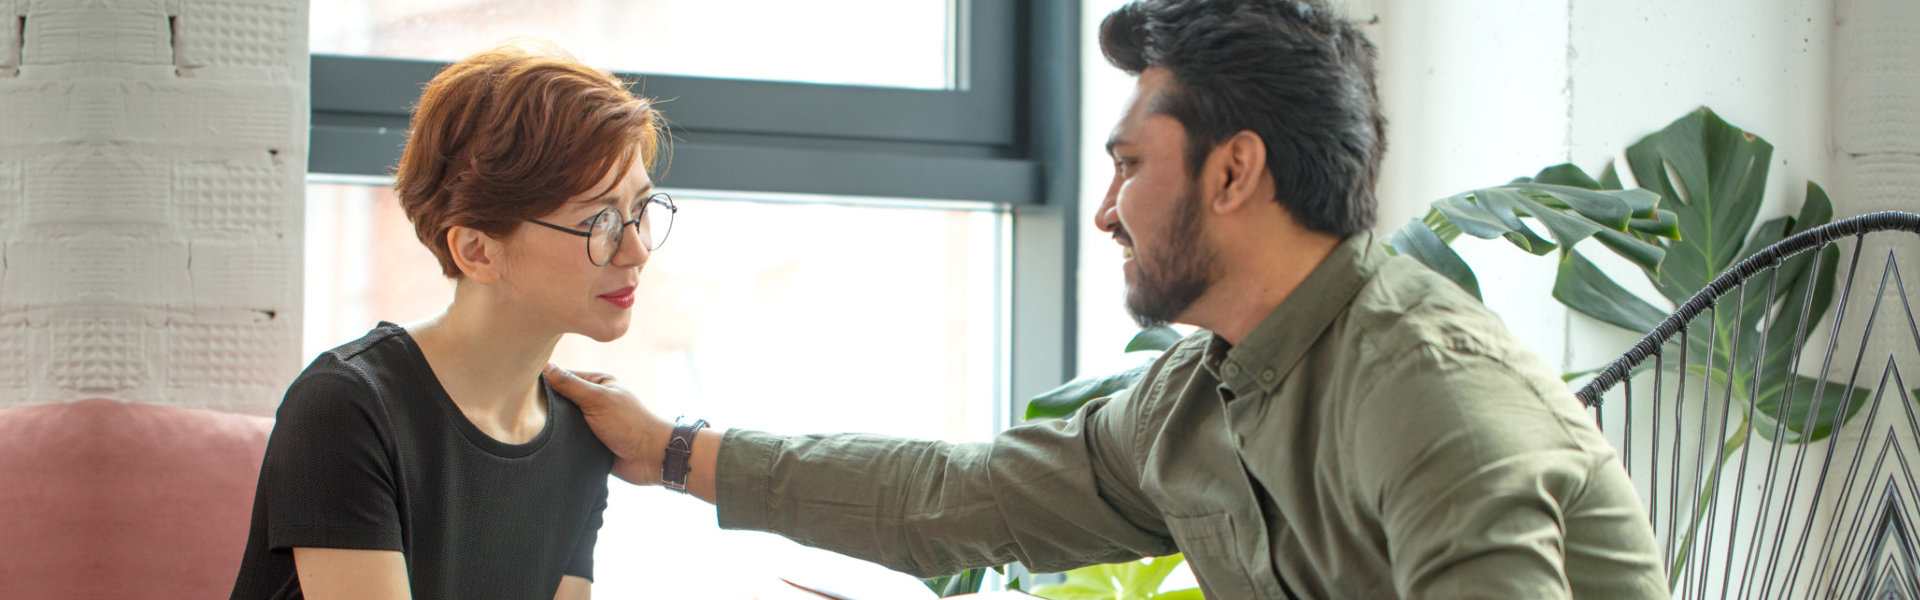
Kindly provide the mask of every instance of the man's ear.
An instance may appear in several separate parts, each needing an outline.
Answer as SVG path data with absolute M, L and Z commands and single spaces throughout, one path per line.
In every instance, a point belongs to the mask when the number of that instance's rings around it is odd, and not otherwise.
M 1218 192 L 1209 204 L 1212 210 L 1223 213 L 1238 210 L 1251 202 L 1271 199 L 1271 194 L 1261 194 L 1261 181 L 1268 177 L 1267 152 L 1264 141 L 1256 134 L 1248 130 L 1241 130 L 1228 138 L 1214 149 L 1208 160 L 1208 170 L 1218 174 Z
M 466 278 L 481 284 L 491 284 L 499 280 L 503 247 L 499 240 L 484 232 L 473 228 L 462 226 L 451 226 L 446 235 L 450 253 L 456 265 Z

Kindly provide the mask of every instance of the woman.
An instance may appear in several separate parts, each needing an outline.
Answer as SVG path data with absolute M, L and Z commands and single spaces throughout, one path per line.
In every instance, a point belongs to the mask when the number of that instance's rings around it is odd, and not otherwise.
M 661 119 L 647 100 L 635 97 L 612 75 L 580 64 L 552 46 L 520 41 L 481 53 L 446 68 L 431 81 L 420 100 L 397 174 L 397 193 L 419 236 L 455 284 L 454 301 L 439 316 L 404 326 L 383 322 L 366 336 L 320 355 L 290 387 L 282 404 L 261 471 L 248 544 L 232 598 L 588 598 L 595 542 L 613 456 L 591 433 L 574 404 L 549 390 L 540 374 L 562 334 L 576 333 L 605 343 L 627 332 L 638 274 L 669 229 L 674 206 L 666 195 L 654 193 L 648 173 L 661 139 Z

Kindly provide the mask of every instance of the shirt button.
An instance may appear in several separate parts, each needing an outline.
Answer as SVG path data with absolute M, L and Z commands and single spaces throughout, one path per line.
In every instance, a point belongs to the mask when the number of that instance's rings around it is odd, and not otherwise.
M 1238 376 L 1240 370 L 1237 364 L 1230 363 L 1224 366 L 1224 372 L 1227 376 L 1232 377 Z
M 1266 369 L 1262 371 L 1261 376 L 1262 380 L 1269 382 L 1271 382 L 1275 379 L 1276 375 L 1272 369 Z

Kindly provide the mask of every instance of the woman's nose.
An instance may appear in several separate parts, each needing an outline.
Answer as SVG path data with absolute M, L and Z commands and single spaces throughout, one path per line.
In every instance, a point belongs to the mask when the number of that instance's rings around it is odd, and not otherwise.
M 621 237 L 619 246 L 610 264 L 617 267 L 630 268 L 645 264 L 650 258 L 651 249 L 647 248 L 647 239 L 639 229 L 638 224 L 631 223 L 621 227 L 619 234 Z

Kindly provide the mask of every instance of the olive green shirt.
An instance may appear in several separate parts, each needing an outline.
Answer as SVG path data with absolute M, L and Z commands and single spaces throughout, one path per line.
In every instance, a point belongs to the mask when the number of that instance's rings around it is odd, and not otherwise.
M 1668 596 L 1647 515 L 1617 456 L 1558 376 L 1514 338 L 1481 303 L 1414 260 L 1391 257 L 1368 233 L 1349 238 L 1237 346 L 1203 330 L 1163 354 L 1136 388 L 1087 405 L 1071 418 L 1010 428 L 989 443 L 955 444 L 856 434 L 787 437 L 741 430 L 727 432 L 715 468 L 720 526 L 767 531 L 925 576 L 1017 560 L 1042 572 L 1182 551 L 1208 598 L 1664 598 Z

